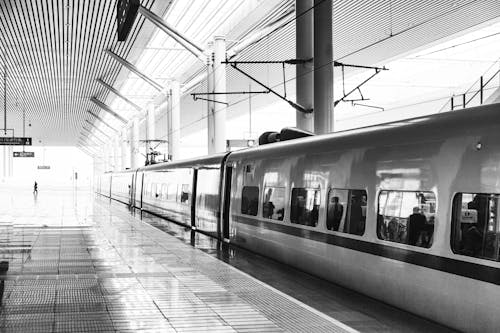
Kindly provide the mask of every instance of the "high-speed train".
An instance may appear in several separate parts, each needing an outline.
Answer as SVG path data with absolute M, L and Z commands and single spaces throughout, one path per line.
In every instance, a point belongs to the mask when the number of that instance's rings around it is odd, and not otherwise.
M 500 332 L 500 103 L 353 130 L 274 143 L 234 152 L 176 162 L 159 164 L 138 169 L 103 175 L 96 186 L 98 193 L 271 258 L 458 330 L 472 332 Z

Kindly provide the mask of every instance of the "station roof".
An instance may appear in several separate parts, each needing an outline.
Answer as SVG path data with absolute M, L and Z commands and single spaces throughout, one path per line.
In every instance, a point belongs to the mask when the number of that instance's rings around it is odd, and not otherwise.
M 116 31 L 116 1 L 102 1 L 36 0 L 32 1 L 8 0 L 0 2 L 0 74 L 7 68 L 7 128 L 14 128 L 17 136 L 21 135 L 23 127 L 23 111 L 26 117 L 26 135 L 34 137 L 34 142 L 46 145 L 75 145 L 85 132 L 82 127 L 92 129 L 88 122 L 94 123 L 95 119 L 88 114 L 89 110 L 117 128 L 123 125 L 89 100 L 94 97 L 108 105 L 127 120 L 136 114 L 135 109 L 98 83 L 97 78 L 114 87 L 140 107 L 144 107 L 160 93 L 117 62 L 104 52 L 109 49 L 130 62 L 160 85 L 165 87 L 172 78 L 185 84 L 204 71 L 204 64 L 159 30 L 139 14 L 130 35 L 125 42 L 118 42 Z M 465 31 L 486 25 L 500 16 L 500 4 L 496 2 L 441 1 L 420 5 L 416 2 L 381 3 L 375 1 L 368 6 L 365 2 L 334 1 L 334 27 L 332 32 L 335 58 L 346 63 L 379 65 Z M 140 3 L 204 47 L 215 33 L 225 35 L 230 48 L 249 35 L 270 25 L 282 18 L 294 14 L 294 0 L 244 1 L 216 0 L 184 1 L 177 0 L 142 0 Z M 295 22 L 291 20 L 281 29 L 264 38 L 265 42 L 251 45 L 242 52 L 241 59 L 264 60 L 275 60 L 295 57 Z M 183 112 L 183 122 L 187 123 L 199 116 L 199 105 L 196 112 L 190 112 L 188 104 Z M 244 86 L 237 74 L 228 72 L 228 80 L 236 86 Z M 279 76 L 268 78 L 272 85 L 281 80 Z M 104 132 L 109 130 L 95 122 L 96 126 Z M 289 90 L 294 90 L 292 81 Z M 378 87 L 385 83 L 377 82 Z

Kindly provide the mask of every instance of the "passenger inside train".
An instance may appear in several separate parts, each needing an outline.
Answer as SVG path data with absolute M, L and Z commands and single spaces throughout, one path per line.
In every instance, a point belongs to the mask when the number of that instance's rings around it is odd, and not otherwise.
M 257 215 L 258 208 L 258 204 L 259 188 L 255 186 L 244 186 L 242 191 L 241 212 L 243 214 L 255 216 Z
M 454 197 L 453 208 L 453 232 L 452 247 L 454 252 L 462 255 L 492 260 L 499 261 L 499 241 L 498 204 L 499 196 L 490 194 L 459 193 Z
M 379 197 L 377 223 L 378 237 L 381 239 L 399 243 L 408 244 L 413 246 L 429 248 L 432 244 L 436 209 L 436 199 L 434 193 L 430 192 L 394 191 L 381 191 Z
M 318 223 L 319 212 L 320 198 L 320 191 L 314 189 L 296 188 L 292 188 L 292 195 L 290 217 L 292 223 L 310 226 L 316 227 Z
M 275 206 L 271 200 L 271 198 L 273 190 L 272 188 L 267 188 L 267 189 L 263 206 L 263 217 L 266 218 L 272 218 L 274 213 L 275 207 Z
M 334 196 L 330 198 L 330 202 L 328 207 L 327 220 L 327 229 L 330 230 L 338 231 L 342 218 L 344 210 L 344 209 L 343 205 L 339 203 L 339 198 L 338 196 Z

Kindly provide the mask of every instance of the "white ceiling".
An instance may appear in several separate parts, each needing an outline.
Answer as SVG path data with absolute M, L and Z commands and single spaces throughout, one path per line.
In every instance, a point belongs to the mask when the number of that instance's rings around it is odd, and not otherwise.
M 115 1 L 26 0 L 2 0 L 0 4 L 0 66 L 6 64 L 8 73 L 7 92 L 8 128 L 15 128 L 16 136 L 22 133 L 22 111 L 32 126 L 26 128 L 26 135 L 45 145 L 75 145 L 87 120 L 93 121 L 86 111 L 91 110 L 116 126 L 115 120 L 90 102 L 90 97 L 95 96 L 129 119 L 134 113 L 128 105 L 99 85 L 95 80 L 101 78 L 139 105 L 144 106 L 156 96 L 157 91 L 122 67 L 103 52 L 108 48 L 131 62 L 158 82 L 165 85 L 171 77 L 184 82 L 203 70 L 203 64 L 139 15 L 132 32 L 126 42 L 120 43 L 116 41 Z M 334 57 L 338 60 L 348 63 L 370 65 L 391 64 L 391 70 L 377 78 L 366 92 L 375 104 L 387 109 L 395 107 L 404 101 L 391 101 L 389 97 L 400 96 L 403 90 L 415 93 L 411 102 L 449 85 L 442 76 L 433 79 L 434 84 L 407 79 L 427 70 L 427 80 L 437 71 L 432 69 L 443 67 L 443 57 L 458 64 L 461 59 L 454 59 L 444 52 L 425 55 L 416 52 L 468 30 L 491 25 L 492 21 L 500 16 L 500 2 L 495 0 L 387 1 L 360 1 L 336 0 L 334 4 L 333 31 Z M 293 9 L 294 0 L 249 0 L 243 1 L 221 0 L 173 0 L 165 1 L 143 0 L 144 5 L 191 38 L 204 46 L 213 34 L 226 34 L 230 46 L 253 30 L 262 28 Z M 295 25 L 292 20 L 285 28 L 274 32 L 248 48 L 241 55 L 241 59 L 262 60 L 280 60 L 295 57 Z M 204 129 L 204 105 L 187 95 L 182 98 L 182 136 Z M 281 69 L 268 65 L 247 68 L 255 77 L 283 91 Z M 248 96 L 234 96 L 229 99 L 228 115 L 230 119 L 248 114 Z M 249 81 L 228 68 L 228 86 L 233 90 L 249 87 Z M 252 96 L 252 106 L 256 111 L 277 102 L 273 96 Z M 295 97 L 294 67 L 287 67 L 287 90 L 290 98 Z M 358 72 L 347 73 L 350 81 L 354 84 Z M 404 69 L 402 63 L 391 63 L 398 58 L 410 65 Z M 476 59 L 490 63 L 494 57 L 493 53 L 487 60 Z M 204 82 L 194 91 L 204 91 Z M 384 95 L 381 90 L 394 92 Z M 389 81 L 379 81 L 385 76 Z M 3 93 L 0 100 L 3 106 Z
M 88 116 L 86 110 L 98 112 L 98 108 L 91 104 L 89 98 L 95 95 L 102 89 L 94 79 L 105 78 L 107 82 L 113 83 L 121 67 L 104 53 L 104 49 L 111 48 L 125 56 L 129 55 L 142 27 L 144 20 L 140 18 L 136 23 L 127 41 L 122 43 L 116 42 L 116 1 L 71 0 L 2 0 L 0 4 L 0 72 L 3 76 L 5 65 L 7 69 L 7 127 L 15 129 L 15 135 L 21 136 L 23 131 L 23 110 L 26 116 L 26 135 L 33 137 L 35 144 L 52 145 L 74 145 Z M 151 7 L 154 0 L 141 1 L 145 7 Z M 3 116 L 3 82 L 2 85 L 1 110 Z

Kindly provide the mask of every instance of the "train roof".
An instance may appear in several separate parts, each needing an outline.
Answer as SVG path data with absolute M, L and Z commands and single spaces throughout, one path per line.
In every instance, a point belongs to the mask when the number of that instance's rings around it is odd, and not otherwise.
M 462 136 L 473 133 L 477 135 L 478 130 L 487 127 L 496 127 L 500 132 L 500 103 L 464 109 L 380 124 L 351 130 L 320 135 L 269 144 L 232 152 L 228 160 L 243 158 L 250 159 L 254 157 L 258 158 L 262 156 L 294 155 L 299 151 L 317 152 L 361 148 L 402 144 L 438 140 L 446 137 L 457 136 Z
M 371 147 L 429 141 L 451 136 L 461 136 L 472 133 L 477 134 L 478 129 L 488 127 L 496 127 L 500 131 L 500 103 L 497 103 L 453 111 L 380 124 L 356 129 L 314 136 L 268 144 L 232 152 L 227 152 L 193 158 L 172 162 L 165 162 L 143 167 L 117 172 L 122 173 L 141 171 L 152 171 L 157 170 L 188 167 L 193 168 L 203 168 L 208 165 L 221 164 L 227 155 L 229 160 L 244 158 L 248 159 L 266 156 L 292 155 L 300 151 L 317 152 L 339 150 L 349 148 Z
M 223 160 L 228 153 L 224 152 L 226 153 L 221 153 L 193 158 L 171 162 L 164 162 L 152 165 L 139 168 L 138 171 L 150 171 L 161 170 L 167 168 L 182 168 L 186 167 L 195 168 L 203 168 L 208 165 L 221 164 Z

